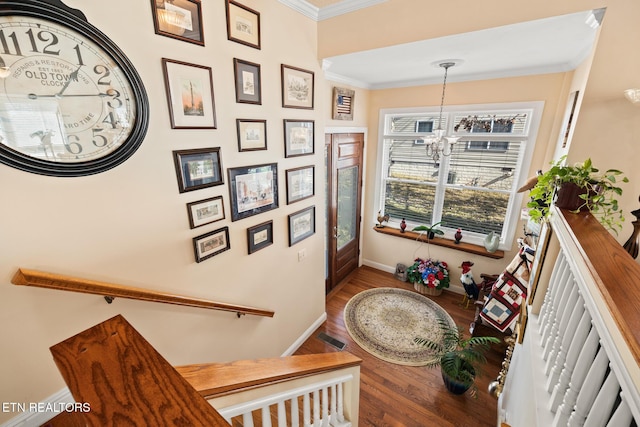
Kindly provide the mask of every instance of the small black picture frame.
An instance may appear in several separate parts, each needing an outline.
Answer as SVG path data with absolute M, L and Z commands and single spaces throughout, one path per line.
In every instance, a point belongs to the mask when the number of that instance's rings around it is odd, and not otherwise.
M 156 0 L 151 0 L 152 11 L 155 31 L 156 34 L 204 46 L 204 37 L 202 23 L 201 0 L 174 0 L 170 1 Z
M 195 257 L 195 261 L 199 263 L 223 252 L 230 249 L 229 228 L 226 226 L 221 228 L 199 236 L 194 238 L 193 239 L 193 244 Z
M 315 233 L 315 206 L 310 206 L 306 208 L 288 215 L 289 243 L 289 247 L 309 237 Z
M 274 209 L 278 207 L 277 163 L 265 164 L 232 168 L 227 169 L 229 181 L 229 187 L 231 203 L 231 211 L 232 221 L 236 221 Z
M 248 254 L 251 254 L 268 246 L 273 244 L 273 221 L 270 220 L 254 226 L 247 229 Z
M 314 154 L 315 148 L 314 144 L 315 122 L 312 120 L 305 120 L 283 119 L 284 127 L 285 158 L 308 155 Z
M 234 59 L 234 70 L 235 82 L 236 102 L 261 105 L 261 68 L 259 64 L 235 58 Z
M 223 180 L 220 153 L 220 147 L 180 150 L 173 151 L 174 162 L 180 194 L 181 193 L 224 184 Z

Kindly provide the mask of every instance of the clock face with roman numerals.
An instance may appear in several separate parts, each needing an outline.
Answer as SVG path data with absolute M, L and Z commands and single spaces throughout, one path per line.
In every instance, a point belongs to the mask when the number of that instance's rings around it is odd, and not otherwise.
M 7 11 L 5 6 L 0 6 L 0 162 L 31 172 L 57 176 L 81 176 L 105 171 L 121 163 L 132 155 L 141 143 L 148 125 L 148 104 L 145 91 L 139 76 L 128 60 L 115 44 L 103 34 L 56 0 L 49 0 L 44 8 L 42 0 L 21 0 L 16 8 Z M 51 9 L 60 4 L 61 10 Z

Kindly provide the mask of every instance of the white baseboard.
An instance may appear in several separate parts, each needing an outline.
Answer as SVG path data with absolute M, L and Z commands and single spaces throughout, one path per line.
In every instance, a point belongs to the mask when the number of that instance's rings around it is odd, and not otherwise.
M 326 321 L 327 317 L 326 312 L 323 312 L 321 316 L 296 340 L 281 356 L 282 357 L 289 356 L 293 354 L 322 324 Z
M 31 402 L 27 403 L 22 403 L 25 407 L 26 411 L 20 413 L 19 415 L 0 425 L 0 427 L 37 427 L 45 423 L 55 417 L 60 412 L 45 411 L 31 412 L 29 409 Z M 75 401 L 68 388 L 66 387 L 40 402 L 33 402 L 33 404 L 38 405 L 39 408 L 56 407 L 60 407 L 67 403 L 73 403 Z

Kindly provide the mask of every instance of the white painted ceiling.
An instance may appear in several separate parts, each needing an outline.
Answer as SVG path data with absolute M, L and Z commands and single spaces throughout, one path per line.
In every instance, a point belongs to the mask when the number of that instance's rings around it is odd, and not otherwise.
M 375 89 L 442 83 L 444 69 L 437 64 L 444 61 L 454 60 L 457 65 L 449 69 L 448 78 L 450 82 L 488 79 L 569 71 L 581 63 L 591 52 L 604 11 L 592 10 L 466 33 L 419 41 L 377 49 L 324 58 L 323 63 L 325 75 L 329 80 L 366 88 Z M 316 19 L 322 19 L 323 9 L 346 5 L 366 7 L 367 0 L 345 0 L 337 2 L 328 0 L 326 6 L 317 8 Z M 284 3 L 298 3 L 306 0 L 279 0 Z M 381 0 L 368 0 L 370 6 Z

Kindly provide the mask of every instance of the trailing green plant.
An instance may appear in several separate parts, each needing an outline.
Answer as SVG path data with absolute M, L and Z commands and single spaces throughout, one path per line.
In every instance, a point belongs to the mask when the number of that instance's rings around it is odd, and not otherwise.
M 488 350 L 491 343 L 500 343 L 499 338 L 487 336 L 473 336 L 468 338 L 464 337 L 463 329 L 458 326 L 453 326 L 444 318 L 438 317 L 437 322 L 442 332 L 442 341 L 438 342 L 425 338 L 418 337 L 414 338 L 414 342 L 425 347 L 434 352 L 435 359 L 425 366 L 433 368 L 439 366 L 443 374 L 459 382 L 470 385 L 471 395 L 475 397 L 477 393 L 477 388 L 475 384 L 475 377 L 481 373 L 482 366 L 487 362 L 484 353 Z
M 629 182 L 628 178 L 620 171 L 616 169 L 609 169 L 603 173 L 594 167 L 590 158 L 581 163 L 577 163 L 573 165 L 565 165 L 566 155 L 555 162 L 551 162 L 551 168 L 538 176 L 537 183 L 530 191 L 531 200 L 527 205 L 530 217 L 536 221 L 547 219 L 549 214 L 549 208 L 553 202 L 558 188 L 565 183 L 571 183 L 576 185 L 584 191 L 579 197 L 583 202 L 574 212 L 587 209 L 597 218 L 602 225 L 616 233 L 621 230 L 624 216 L 619 207 L 617 197 L 622 195 L 622 189 L 617 185 L 621 182 Z
M 438 228 L 441 223 L 442 222 L 439 222 L 429 226 L 423 225 L 418 226 L 413 228 L 413 231 L 422 231 L 426 232 L 427 236 L 428 239 L 432 239 L 437 235 L 443 236 L 444 232 L 440 229 Z

